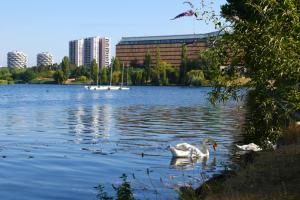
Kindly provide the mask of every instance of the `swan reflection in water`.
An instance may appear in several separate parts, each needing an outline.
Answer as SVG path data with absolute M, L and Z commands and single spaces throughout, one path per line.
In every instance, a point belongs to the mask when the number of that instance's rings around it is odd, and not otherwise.
M 180 158 L 172 157 L 170 164 L 171 168 L 173 168 L 181 170 L 190 170 L 194 169 L 195 165 L 200 164 L 201 164 L 203 169 L 205 169 L 214 168 L 216 165 L 216 157 L 215 155 L 211 163 L 208 164 L 207 161 L 208 161 L 208 157 L 190 158 Z

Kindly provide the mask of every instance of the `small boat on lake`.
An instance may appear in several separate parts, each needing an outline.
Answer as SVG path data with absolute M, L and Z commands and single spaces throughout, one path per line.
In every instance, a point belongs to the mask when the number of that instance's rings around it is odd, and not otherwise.
M 113 86 L 112 83 L 112 68 L 111 66 L 110 75 L 110 85 L 108 86 L 104 86 L 98 85 L 98 74 L 97 77 L 97 85 L 95 85 L 85 86 L 85 89 L 90 90 L 130 90 L 130 88 L 129 87 L 125 87 L 123 86 L 124 74 L 124 64 L 123 62 L 122 75 L 122 81 L 120 86 Z
M 92 86 L 85 86 L 86 89 L 91 90 L 129 90 L 130 88 L 118 86 L 96 86 L 98 85 L 94 86 L 90 85 Z

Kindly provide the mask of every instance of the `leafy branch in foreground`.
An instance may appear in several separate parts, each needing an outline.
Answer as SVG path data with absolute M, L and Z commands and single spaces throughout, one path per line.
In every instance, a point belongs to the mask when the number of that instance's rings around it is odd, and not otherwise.
M 200 18 L 198 14 L 195 18 L 199 20 L 211 21 L 220 30 L 218 36 L 212 39 L 212 48 L 203 53 L 205 59 L 215 71 L 215 75 L 212 81 L 213 85 L 213 90 L 210 95 L 210 99 L 213 104 L 226 101 L 230 99 L 239 100 L 243 91 L 248 91 L 247 99 L 246 103 L 248 111 L 246 115 L 246 132 L 250 139 L 261 144 L 268 140 L 275 141 L 287 126 L 288 123 L 293 120 L 293 114 L 300 109 L 300 92 L 298 84 L 300 81 L 300 4 L 298 0 L 264 0 L 260 1 L 246 0 L 227 0 L 227 4 L 222 6 L 222 16 L 228 21 L 223 26 L 220 17 L 201 0 L 201 9 L 203 12 Z M 247 88 L 243 88 L 239 82 L 235 81 L 235 72 L 240 71 L 245 73 L 246 78 L 249 80 Z M 223 72 L 219 66 L 228 66 Z
M 300 24 L 299 20 L 300 16 L 300 4 L 295 0 L 284 0 L 280 1 L 272 0 L 267 0 L 256 2 L 245 0 L 237 6 L 231 0 L 224 8 L 223 12 L 234 14 L 238 13 L 245 8 L 249 8 L 246 14 L 239 16 L 239 20 L 234 22 L 233 27 L 233 32 L 222 37 L 216 40 L 216 47 L 210 50 L 214 56 L 218 58 L 220 63 L 230 63 L 230 67 L 237 68 L 242 66 L 246 72 L 246 76 L 250 79 L 248 90 L 250 92 L 247 99 L 248 111 L 246 116 L 247 120 L 247 127 L 246 131 L 252 140 L 259 142 L 269 139 L 274 141 L 281 133 L 291 119 L 293 114 L 300 108 L 300 95 L 298 84 L 300 77 Z M 231 97 L 238 98 L 240 87 L 234 83 L 227 85 L 222 84 L 223 80 L 232 76 L 220 76 L 215 82 L 214 89 L 210 96 L 213 103 L 219 100 L 226 100 Z M 232 10 L 229 13 L 228 7 Z

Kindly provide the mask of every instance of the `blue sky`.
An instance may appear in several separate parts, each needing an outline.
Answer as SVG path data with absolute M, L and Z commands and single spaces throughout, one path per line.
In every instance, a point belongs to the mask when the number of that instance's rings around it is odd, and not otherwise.
M 6 66 L 6 55 L 8 51 L 18 50 L 28 54 L 29 66 L 36 65 L 36 54 L 45 51 L 51 52 L 54 56 L 54 62 L 60 62 L 64 55 L 68 55 L 68 41 L 91 36 L 109 36 L 112 40 L 112 53 L 115 54 L 115 45 L 122 37 L 158 35 L 182 34 L 203 33 L 214 31 L 213 25 L 207 25 L 203 22 L 194 20 L 193 18 L 184 18 L 173 21 L 169 20 L 179 13 L 188 9 L 188 6 L 183 4 L 184 0 L 0 0 L 0 65 Z M 218 11 L 221 4 L 225 4 L 225 0 L 215 0 L 214 8 Z M 196 5 L 200 3 L 200 0 L 191 1 Z

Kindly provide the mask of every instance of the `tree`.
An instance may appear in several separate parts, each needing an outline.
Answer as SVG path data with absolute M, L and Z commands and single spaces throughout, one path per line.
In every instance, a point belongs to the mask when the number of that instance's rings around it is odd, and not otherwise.
M 160 77 L 162 84 L 163 85 L 165 86 L 168 85 L 169 80 L 168 79 L 167 72 L 168 68 L 172 67 L 167 63 L 163 61 L 164 62 L 161 62 L 160 68 L 160 72 L 161 76 L 160 74 L 161 79 Z
M 63 84 L 64 82 L 64 72 L 62 70 L 58 70 L 53 74 L 53 78 L 55 82 L 55 83 L 59 84 Z
M 10 69 L 10 71 L 14 80 L 22 80 L 22 74 L 27 70 L 25 69 L 14 68 Z
M 161 62 L 160 51 L 159 47 L 157 47 L 156 52 L 156 62 L 153 69 L 152 68 L 151 76 L 151 80 L 153 85 L 159 85 L 161 84 L 160 75 L 160 68 Z
M 143 82 L 143 70 L 138 68 L 136 69 L 137 68 L 133 68 L 132 70 L 131 68 L 130 74 L 130 78 L 133 85 L 141 85 Z
M 295 112 L 300 109 L 300 92 L 297 85 L 300 79 L 300 9 L 299 0 L 269 1 L 249 1 L 251 0 L 235 1 L 231 0 L 227 5 L 223 7 L 223 13 L 232 23 L 232 27 L 234 31 L 232 34 L 227 34 L 215 41 L 216 47 L 211 51 L 220 59 L 221 63 L 226 61 L 225 57 L 240 60 L 247 72 L 246 75 L 250 80 L 249 87 L 250 88 L 247 100 L 248 111 L 246 117 L 246 130 L 247 134 L 252 141 L 262 143 L 267 140 L 275 141 L 285 128 Z M 218 99 L 225 100 L 231 97 L 235 98 L 239 98 L 239 86 L 234 84 L 230 84 L 223 88 L 221 82 L 216 82 L 214 90 L 211 95 L 213 101 Z M 232 67 L 240 67 L 236 65 Z
M 9 69 L 7 68 L 0 68 L 0 80 L 12 80 L 12 78 L 13 80 L 12 75 Z
M 191 71 L 187 73 L 187 84 L 194 86 L 200 86 L 204 85 L 205 79 L 204 74 L 202 70 L 191 70 Z
M 112 80 L 114 84 L 119 84 L 121 81 L 121 72 L 119 71 L 114 71 L 112 75 Z
M 114 71 L 120 72 L 121 70 L 121 65 L 119 60 L 116 56 L 116 58 L 113 58 L 113 63 L 112 61 L 113 65 L 113 71 L 116 72 Z
M 221 72 L 220 67 L 222 64 L 222 63 L 218 56 L 215 56 L 215 52 L 211 51 L 212 50 L 208 50 L 200 53 L 200 69 L 203 71 L 205 78 L 206 79 L 212 82 L 217 82 L 219 77 L 221 76 Z
M 146 54 L 145 55 L 144 62 L 145 76 L 146 78 L 146 82 L 147 84 L 150 80 L 151 76 L 151 68 L 152 60 L 150 51 L 148 50 Z
M 78 66 L 80 67 L 77 67 L 71 71 L 72 76 L 77 77 L 83 76 L 90 77 L 90 74 L 87 68 L 88 67 L 82 66 Z
M 62 70 L 64 74 L 64 81 L 65 81 L 69 78 L 70 74 L 70 65 L 69 58 L 66 56 L 65 56 L 62 61 L 61 66 Z
M 26 71 L 21 74 L 21 79 L 25 82 L 27 83 L 31 81 L 37 77 L 36 73 L 34 73 L 32 69 L 27 69 Z
M 108 72 L 106 67 L 104 67 L 101 71 L 101 81 L 103 84 L 107 84 L 108 82 L 108 75 L 107 74 Z
M 222 14 L 223 17 L 229 20 L 234 16 L 239 16 L 239 18 L 244 19 L 256 19 L 257 17 L 255 14 L 253 7 L 247 4 L 247 1 L 249 0 L 227 0 L 227 2 L 226 4 L 221 6 Z
M 171 68 L 167 68 L 166 71 L 168 79 L 168 83 L 171 84 L 178 84 L 180 79 L 179 76 L 179 68 L 177 67 L 169 67 Z
M 91 64 L 91 77 L 94 83 L 95 84 L 99 83 L 98 82 L 98 79 L 99 69 L 98 65 L 95 59 L 94 58 Z
M 182 48 L 181 62 L 180 69 L 180 84 L 184 85 L 185 83 L 186 85 L 186 76 L 189 59 L 188 58 L 187 46 L 185 45 L 183 45 Z

